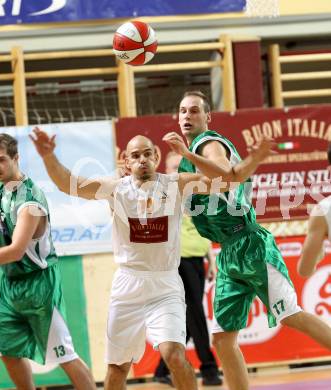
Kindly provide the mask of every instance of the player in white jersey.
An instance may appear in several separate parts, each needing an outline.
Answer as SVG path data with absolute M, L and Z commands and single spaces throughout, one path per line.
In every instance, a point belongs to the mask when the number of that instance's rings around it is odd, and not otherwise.
M 310 215 L 308 223 L 308 232 L 303 247 L 302 253 L 298 263 L 298 273 L 304 277 L 308 277 L 312 275 L 316 269 L 318 262 L 322 260 L 324 256 L 323 243 L 326 238 L 331 239 L 331 196 L 329 196 L 320 201 L 313 209 Z M 329 164 L 328 168 L 331 173 L 331 143 L 328 149 L 328 160 Z
M 132 363 L 139 361 L 144 353 L 146 334 L 160 352 L 171 372 L 176 389 L 185 390 L 197 390 L 197 384 L 193 369 L 185 358 L 186 327 L 185 322 L 185 302 L 183 285 L 178 272 L 180 258 L 179 245 L 182 198 L 189 194 L 195 193 L 210 194 L 211 188 L 216 192 L 225 192 L 229 187 L 230 183 L 242 181 L 252 174 L 262 160 L 270 153 L 273 143 L 269 138 L 262 139 L 260 147 L 235 167 L 228 171 L 206 161 L 210 169 L 222 174 L 222 181 L 218 178 L 218 186 L 212 181 L 201 174 L 188 173 L 167 175 L 160 174 L 155 171 L 158 157 L 155 147 L 147 137 L 135 136 L 127 145 L 125 163 L 131 175 L 118 179 L 103 177 L 91 180 L 72 176 L 70 171 L 60 164 L 53 152 L 55 146 L 54 137 L 50 138 L 47 134 L 39 129 L 35 129 L 32 139 L 44 162 L 50 176 L 60 190 L 69 194 L 89 199 L 107 199 L 113 211 L 113 235 L 114 257 L 119 266 L 114 278 L 112 286 L 107 329 L 107 356 L 108 370 L 105 382 L 105 390 L 124 390 L 126 379 Z M 74 195 L 70 190 L 73 182 L 76 182 Z

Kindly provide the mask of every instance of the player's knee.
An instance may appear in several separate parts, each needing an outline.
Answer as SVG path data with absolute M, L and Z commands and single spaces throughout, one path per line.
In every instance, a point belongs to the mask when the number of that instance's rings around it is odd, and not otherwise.
M 184 348 L 183 348 L 175 346 L 174 347 L 168 348 L 163 355 L 163 358 L 165 361 L 170 370 L 174 370 L 178 368 L 181 368 L 185 363 L 186 365 L 186 360 L 185 355 Z
M 107 375 L 110 377 L 115 378 L 121 378 L 126 377 L 129 371 L 130 364 L 117 365 L 113 364 L 109 364 L 108 367 L 108 371 Z
M 178 351 L 176 351 L 169 355 L 167 360 L 166 363 L 171 371 L 173 371 L 177 369 L 182 369 L 185 364 L 186 364 L 186 360 L 184 354 Z
M 26 360 L 27 359 L 13 357 L 1 355 L 1 359 L 6 366 L 9 367 L 20 367 L 28 365 L 29 367 L 29 365 Z
M 219 354 L 227 353 L 225 352 L 231 350 L 238 348 L 238 344 L 237 339 L 238 332 L 221 332 L 219 333 L 213 334 L 212 339 L 212 344 L 215 348 Z
M 306 319 L 307 315 L 308 314 L 303 311 L 296 313 L 285 318 L 281 320 L 281 324 L 284 325 L 288 326 L 292 328 L 299 329 L 299 330 L 303 328 L 305 326 L 307 318 Z

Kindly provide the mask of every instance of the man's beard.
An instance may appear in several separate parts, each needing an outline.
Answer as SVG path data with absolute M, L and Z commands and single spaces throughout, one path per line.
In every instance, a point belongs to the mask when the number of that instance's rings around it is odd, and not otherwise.
M 147 181 L 151 179 L 152 175 L 151 173 L 142 173 L 144 174 L 140 175 L 139 179 L 145 181 Z

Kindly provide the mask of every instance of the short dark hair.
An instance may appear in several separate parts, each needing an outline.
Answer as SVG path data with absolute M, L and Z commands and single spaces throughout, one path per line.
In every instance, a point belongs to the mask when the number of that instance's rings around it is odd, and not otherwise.
M 189 96 L 195 96 L 200 97 L 203 101 L 204 112 L 209 112 L 211 111 L 211 107 L 209 101 L 209 100 L 206 95 L 202 92 L 198 90 L 194 90 L 190 91 L 187 91 L 184 93 L 180 102 L 186 97 Z
M 331 165 L 331 143 L 329 143 L 327 153 L 329 165 Z
M 18 151 L 17 144 L 17 140 L 13 137 L 8 134 L 4 133 L 0 133 L 0 149 L 2 149 L 6 150 L 6 153 L 11 157 L 9 158 L 13 158 L 17 155 Z

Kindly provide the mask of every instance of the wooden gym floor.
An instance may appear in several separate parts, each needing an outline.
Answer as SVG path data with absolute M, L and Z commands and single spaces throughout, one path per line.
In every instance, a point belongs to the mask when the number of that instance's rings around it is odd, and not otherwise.
M 298 369 L 294 369 L 290 370 L 286 369 L 278 370 L 263 370 L 260 372 L 249 375 L 251 385 L 250 390 L 331 390 L 331 366 L 323 366 L 325 367 Z M 140 384 L 130 384 L 127 386 L 127 390 L 162 390 L 173 389 L 169 386 L 152 382 Z M 226 383 L 221 386 L 211 386 L 209 387 L 201 385 L 201 379 L 198 379 L 199 385 L 199 390 L 215 390 L 217 389 L 224 390 L 228 389 Z

